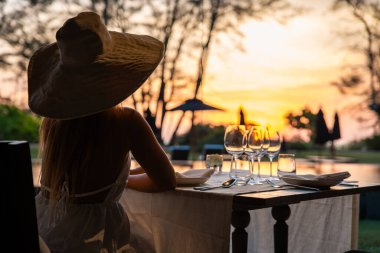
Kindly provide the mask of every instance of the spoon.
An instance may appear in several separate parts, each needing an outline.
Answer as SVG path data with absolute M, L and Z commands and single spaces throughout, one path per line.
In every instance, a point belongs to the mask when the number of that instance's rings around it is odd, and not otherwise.
M 217 188 L 228 188 L 232 186 L 236 183 L 236 179 L 230 179 L 222 183 L 222 185 L 218 186 L 210 186 L 198 187 L 194 187 L 195 191 L 196 190 L 204 191 Z

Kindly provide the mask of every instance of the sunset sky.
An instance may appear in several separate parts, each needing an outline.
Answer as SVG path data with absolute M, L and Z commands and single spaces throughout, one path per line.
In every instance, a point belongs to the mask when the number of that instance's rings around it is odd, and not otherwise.
M 283 134 L 289 135 L 289 131 L 285 127 L 284 115 L 289 111 L 297 112 L 306 105 L 315 112 L 321 107 L 324 111 L 328 126 L 332 127 L 335 110 L 340 114 L 342 137 L 339 143 L 345 143 L 362 138 L 369 135 L 371 131 L 363 129 L 352 117 L 346 107 L 355 101 L 351 98 L 341 95 L 331 82 L 337 80 L 343 74 L 343 67 L 349 64 L 363 64 L 365 60 L 362 55 L 352 53 L 347 49 L 349 45 L 344 36 L 338 34 L 339 29 L 344 29 L 342 18 L 350 15 L 342 12 L 337 13 L 330 10 L 332 1 L 308 1 L 310 10 L 304 14 L 292 19 L 285 25 L 280 24 L 273 20 L 269 19 L 262 21 L 251 20 L 242 24 L 241 30 L 245 36 L 242 41 L 246 51 L 242 52 L 237 51 L 234 45 L 225 43 L 214 45 L 209 58 L 207 73 L 207 78 L 202 89 L 200 97 L 207 103 L 224 108 L 226 112 L 198 112 L 198 119 L 204 123 L 237 123 L 239 107 L 244 106 L 248 120 L 254 120 L 264 124 L 270 123 L 282 130 Z M 356 25 L 351 25 L 349 29 L 355 29 Z M 189 125 L 184 124 L 184 130 Z M 223 41 L 223 37 L 218 38 Z
M 344 11 L 334 12 L 330 9 L 334 0 L 303 1 L 293 0 L 291 1 L 309 9 L 303 13 L 291 19 L 285 24 L 281 24 L 269 17 L 263 20 L 248 20 L 241 24 L 240 30 L 244 36 L 240 39 L 245 51 L 239 51 L 226 35 L 218 34 L 217 40 L 213 41 L 208 61 L 205 78 L 198 97 L 207 103 L 225 109 L 224 112 L 213 111 L 197 112 L 196 122 L 219 124 L 237 123 L 239 108 L 243 107 L 246 113 L 246 120 L 276 126 L 285 136 L 289 136 L 293 133 L 286 125 L 284 116 L 288 111 L 298 112 L 307 105 L 315 114 L 319 108 L 323 108 L 328 127 L 332 128 L 334 112 L 339 112 L 342 134 L 342 138 L 338 143 L 344 144 L 354 140 L 359 140 L 372 134 L 371 129 L 365 128 L 356 121 L 347 106 L 355 103 L 354 98 L 341 95 L 330 83 L 337 80 L 343 74 L 344 66 L 365 64 L 365 57 L 347 49 L 353 43 L 343 33 L 348 31 L 352 32 L 361 31 L 362 27 L 354 23 L 347 23 L 351 14 Z M 181 112 L 170 112 L 164 123 L 167 130 L 165 136 L 169 136 L 176 124 Z M 174 103 L 168 105 L 169 109 L 192 97 L 193 91 L 188 91 Z M 190 112 L 181 127 L 180 133 L 187 131 L 190 126 Z M 189 69 L 196 70 L 196 64 L 188 60 Z M 7 89 L 3 86 L 0 90 L 5 96 Z

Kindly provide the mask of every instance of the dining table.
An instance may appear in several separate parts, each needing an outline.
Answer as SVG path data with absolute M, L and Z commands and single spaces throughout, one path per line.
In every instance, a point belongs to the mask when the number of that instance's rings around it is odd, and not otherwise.
M 291 215 L 290 205 L 313 200 L 335 198 L 341 196 L 356 196 L 361 193 L 372 191 L 380 191 L 380 183 L 358 183 L 358 185 L 352 186 L 339 185 L 331 187 L 328 189 L 317 191 L 303 191 L 291 189 L 266 192 L 251 193 L 235 195 L 233 201 L 233 209 L 231 217 L 231 223 L 234 228 L 232 235 L 232 253 L 243 253 L 247 252 L 247 247 L 248 235 L 245 229 L 249 224 L 250 220 L 249 210 L 252 210 L 266 208 L 271 208 L 271 214 L 276 223 L 273 225 L 274 241 L 274 253 L 288 253 L 288 226 L 286 222 Z
M 368 182 L 360 181 L 354 185 L 338 185 L 318 191 L 291 187 L 274 188 L 267 184 L 259 185 L 235 186 L 227 189 L 221 188 L 205 191 L 196 190 L 190 185 L 180 185 L 173 191 L 158 193 L 144 193 L 126 189 L 121 197 L 120 202 L 127 213 L 131 224 L 132 245 L 142 252 L 146 253 L 153 252 L 159 253 L 184 252 L 211 252 L 220 253 L 273 252 L 277 253 L 296 252 L 344 252 L 357 247 L 357 240 L 359 213 L 359 195 L 364 192 L 375 191 L 380 191 L 380 182 Z M 229 177 L 227 171 L 212 175 L 206 184 L 217 185 Z M 198 169 L 194 164 L 181 164 L 175 167 L 181 171 L 188 169 Z

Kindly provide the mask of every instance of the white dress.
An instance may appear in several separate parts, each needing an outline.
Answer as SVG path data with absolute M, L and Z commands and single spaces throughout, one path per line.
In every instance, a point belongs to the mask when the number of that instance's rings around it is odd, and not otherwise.
M 103 253 L 120 252 L 131 253 L 136 251 L 129 245 L 130 235 L 130 227 L 128 217 L 123 208 L 118 202 L 126 185 L 130 167 L 130 157 L 117 179 L 114 183 L 92 192 L 80 194 L 72 194 L 66 193 L 67 198 L 63 204 L 58 202 L 54 210 L 50 207 L 47 199 L 40 192 L 36 197 L 36 204 L 39 234 L 46 243 L 52 253 Z M 103 203 L 88 203 L 84 204 L 72 203 L 74 198 L 81 198 L 91 196 L 109 189 L 109 191 Z M 41 188 L 49 191 L 50 189 L 42 185 Z

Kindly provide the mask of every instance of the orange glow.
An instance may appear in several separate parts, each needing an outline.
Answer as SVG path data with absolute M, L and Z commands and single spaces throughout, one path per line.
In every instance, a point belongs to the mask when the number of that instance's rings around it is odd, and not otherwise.
M 289 111 L 298 112 L 306 106 L 316 113 L 320 106 L 324 111 L 325 117 L 328 127 L 332 128 L 334 112 L 339 112 L 341 124 L 342 138 L 337 142 L 344 143 L 361 139 L 372 134 L 371 130 L 363 128 L 352 116 L 346 107 L 355 103 L 355 99 L 341 94 L 330 83 L 339 79 L 345 66 L 352 66 L 365 65 L 366 60 L 364 56 L 349 50 L 350 44 L 342 34 L 347 29 L 341 25 L 342 15 L 345 19 L 352 14 L 332 12 L 330 8 L 333 1 L 329 0 L 309 1 L 302 1 L 290 0 L 296 4 L 302 4 L 310 8 L 308 11 L 291 19 L 285 24 L 280 24 L 271 19 L 256 20 L 250 19 L 241 24 L 239 28 L 244 37 L 239 38 L 235 35 L 218 33 L 212 40 L 203 82 L 198 97 L 208 104 L 225 109 L 225 112 L 215 111 L 202 111 L 196 112 L 196 123 L 207 123 L 219 125 L 236 124 L 239 119 L 239 108 L 244 107 L 246 122 L 257 122 L 264 125 L 270 124 L 287 135 L 290 131 L 286 124 L 285 116 Z M 197 61 L 198 53 L 195 49 L 186 60 L 179 60 L 178 64 L 183 67 L 183 74 L 195 80 L 197 69 Z M 168 140 L 174 130 L 182 112 L 167 112 L 164 124 L 164 140 Z M 180 89 L 175 101 L 171 101 L 167 109 L 172 108 L 188 99 L 193 97 L 194 86 L 190 86 L 185 89 Z M 8 77 L 2 70 L 0 80 L 3 84 L 0 88 L 0 95 L 5 96 L 17 92 L 17 86 L 8 89 L 5 84 Z M 187 112 L 178 133 L 184 133 L 190 129 L 191 112 Z M 352 23 L 349 31 L 354 31 L 362 29 L 360 25 Z M 237 39 L 244 50 L 240 52 L 236 44 Z M 22 100 L 26 98 L 26 94 L 18 94 L 18 99 Z M 153 85 L 152 95 L 158 93 L 157 87 Z M 187 83 L 190 79 L 186 78 L 175 83 Z M 192 34 L 194 41 L 198 40 L 199 34 Z M 154 114 L 156 108 L 151 108 Z
M 227 36 L 217 37 L 222 43 L 214 44 L 208 62 L 206 78 L 199 97 L 206 103 L 219 107 L 226 108 L 226 112 L 197 112 L 197 122 L 219 124 L 238 123 L 239 107 L 244 107 L 247 122 L 255 121 L 264 124 L 268 123 L 286 133 L 288 130 L 284 116 L 289 111 L 298 112 L 307 105 L 314 113 L 321 107 L 324 111 L 327 124 L 331 129 L 333 122 L 333 117 L 336 110 L 340 113 L 342 132 L 342 143 L 368 136 L 370 132 L 363 130 L 358 131 L 360 125 L 343 109 L 354 100 L 340 94 L 336 88 L 331 85 L 332 81 L 338 80 L 342 73 L 342 67 L 352 64 L 361 64 L 365 62 L 362 56 L 348 51 L 346 41 L 337 35 L 333 29 L 339 17 L 332 12 L 326 10 L 330 5 L 326 3 L 311 12 L 295 18 L 285 25 L 280 24 L 273 21 L 249 21 L 242 25 L 241 30 L 245 36 L 242 41 L 246 52 L 240 52 L 229 41 Z M 188 115 L 187 121 L 183 123 L 182 132 L 188 130 L 190 122 Z M 173 113 L 173 122 L 179 114 Z

